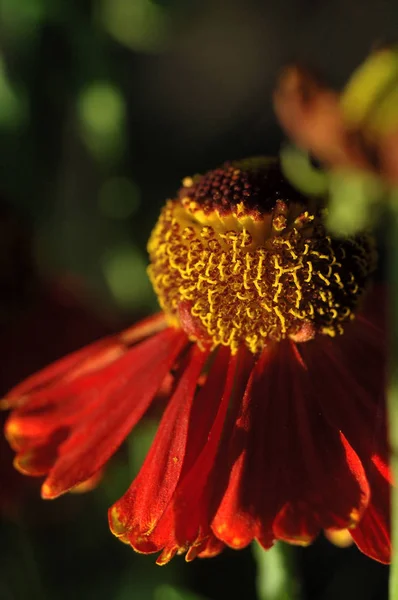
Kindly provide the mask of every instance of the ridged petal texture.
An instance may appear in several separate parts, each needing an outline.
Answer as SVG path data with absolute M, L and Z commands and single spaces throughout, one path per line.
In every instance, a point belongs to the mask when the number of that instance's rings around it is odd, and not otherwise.
M 41 489 L 44 498 L 54 498 L 92 477 L 108 460 L 144 414 L 180 352 L 187 342 L 185 335 L 178 330 L 167 328 L 131 348 L 113 338 L 94 344 L 46 369 L 12 391 L 6 401 L 11 402 L 22 394 L 24 399 L 21 405 L 13 411 L 6 425 L 6 434 L 12 446 L 17 452 L 15 463 L 20 470 L 31 475 L 49 474 Z
M 51 499 L 71 489 L 83 490 L 92 487 L 107 462 L 146 411 L 157 394 L 168 395 L 168 402 L 153 443 L 139 473 L 122 498 L 108 511 L 112 533 L 141 553 L 159 552 L 157 564 L 165 564 L 177 553 L 185 553 L 186 560 L 217 555 L 226 545 L 239 550 L 256 538 L 265 549 L 279 539 L 295 544 L 308 545 L 322 530 L 335 531 L 348 529 L 360 550 L 380 562 L 389 562 L 391 552 L 389 510 L 391 481 L 385 418 L 385 335 L 382 323 L 362 315 L 348 325 L 344 334 L 335 338 L 319 335 L 303 344 L 287 339 L 266 347 L 258 357 L 242 346 L 234 355 L 227 346 L 212 350 L 191 343 L 181 330 L 167 327 L 161 315 L 144 322 L 122 334 L 94 344 L 58 362 L 13 389 L 3 403 L 13 409 L 6 426 L 6 433 L 17 454 L 15 461 L 20 470 L 31 475 L 47 475 L 41 494 Z

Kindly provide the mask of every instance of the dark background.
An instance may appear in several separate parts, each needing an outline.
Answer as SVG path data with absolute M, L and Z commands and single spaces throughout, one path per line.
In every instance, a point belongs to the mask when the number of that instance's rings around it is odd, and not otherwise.
M 277 152 L 283 138 L 272 111 L 271 94 L 278 71 L 289 60 L 299 60 L 319 70 L 334 86 L 340 86 L 373 47 L 393 40 L 397 32 L 398 7 L 394 2 L 287 0 L 268 2 L 257 0 L 0 0 L 0 392 L 58 356 L 153 311 L 157 305 L 146 278 L 145 244 L 163 201 L 174 194 L 183 176 L 215 167 L 224 160 Z M 139 464 L 155 427 L 146 422 L 114 460 L 97 491 L 44 503 L 39 497 L 39 483 L 22 477 L 11 469 L 12 456 L 3 440 L 0 444 L 0 600 L 70 599 L 138 600 L 255 599 L 255 564 L 250 550 L 238 553 L 230 551 L 218 558 L 186 565 L 180 558 L 165 568 L 155 567 L 153 558 L 136 555 L 109 534 L 105 509 L 124 492 Z M 386 599 L 387 569 L 362 556 L 355 548 L 339 550 L 323 539 L 309 549 L 295 551 L 296 575 L 305 599 L 326 600 L 337 598 Z

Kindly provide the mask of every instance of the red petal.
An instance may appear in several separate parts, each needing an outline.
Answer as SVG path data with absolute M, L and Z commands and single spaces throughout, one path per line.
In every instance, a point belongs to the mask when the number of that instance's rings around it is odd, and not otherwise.
M 247 477 L 249 466 L 262 468 L 257 461 L 259 447 L 256 448 L 255 423 L 263 425 L 265 422 L 263 418 L 266 401 L 257 405 L 253 398 L 253 388 L 256 381 L 260 380 L 267 371 L 267 364 L 271 358 L 269 352 L 265 350 L 252 371 L 240 406 L 229 444 L 223 450 L 228 453 L 224 467 L 226 472 L 230 472 L 229 482 L 212 524 L 212 528 L 216 536 L 226 544 L 235 548 L 243 548 L 251 542 L 255 536 L 259 536 L 259 525 L 254 505 L 257 494 L 255 489 L 257 484 L 256 480 Z M 246 495 L 244 489 L 245 485 L 250 485 L 250 500 L 245 502 Z
M 152 543 L 147 541 L 149 536 L 156 526 L 163 514 L 174 492 L 180 476 L 184 460 L 186 449 L 189 426 L 189 417 L 198 380 L 208 354 L 200 350 L 197 346 L 192 346 L 190 353 L 190 360 L 180 380 L 176 390 L 163 416 L 157 434 L 140 472 L 126 493 L 109 511 L 110 526 L 113 533 L 142 552 L 150 552 L 158 550 Z
M 210 499 L 218 484 L 218 473 L 214 472 L 215 460 L 223 428 L 235 381 L 237 363 L 242 365 L 244 361 L 239 361 L 238 356 L 231 356 L 229 349 L 220 348 L 212 365 L 207 379 L 202 388 L 195 398 L 190 418 L 190 431 L 188 435 L 187 446 L 182 473 L 174 495 L 158 525 L 149 538 L 158 549 L 166 546 L 166 552 L 176 547 L 184 550 L 192 546 L 187 555 L 187 560 L 192 559 L 207 542 L 210 534 L 211 508 Z
M 352 524 L 353 517 L 358 518 L 367 504 L 369 492 L 365 475 L 358 457 L 338 431 L 330 426 L 319 409 L 318 401 L 313 395 L 308 374 L 297 360 L 293 346 L 287 342 L 278 344 L 272 354 L 265 351 L 256 366 L 246 391 L 230 450 L 236 460 L 232 469 L 229 485 L 213 524 L 214 533 L 226 543 L 236 548 L 246 546 L 254 536 L 267 548 L 276 537 L 297 543 L 307 543 L 324 527 L 345 527 Z
M 85 414 L 90 412 L 101 400 L 101 395 L 106 392 L 109 396 L 120 388 L 121 383 L 126 384 L 126 373 L 132 381 L 135 375 L 137 355 L 148 361 L 148 368 L 153 362 L 152 355 L 145 359 L 146 348 L 148 347 L 149 354 L 155 343 L 149 339 L 146 343 L 124 351 L 124 355 L 98 370 L 87 372 L 71 380 L 71 376 L 34 393 L 25 404 L 12 412 L 6 424 L 6 435 L 14 450 L 27 449 L 43 443 L 55 431 L 61 428 L 67 428 L 83 419 Z M 170 333 L 162 332 L 159 336 L 159 341 L 168 339 Z M 168 345 L 164 349 L 167 355 Z
M 103 475 L 103 470 L 98 470 L 95 474 L 85 481 L 84 481 L 73 488 L 71 488 L 70 493 L 77 494 L 84 494 L 96 488 L 99 484 L 102 479 Z
M 360 524 L 354 531 L 353 537 L 363 552 L 382 562 L 388 562 L 390 550 L 389 515 L 389 496 L 392 479 L 389 463 L 389 452 L 386 428 L 385 396 L 386 336 L 382 329 L 377 329 L 373 324 L 373 319 L 359 318 L 346 328 L 345 334 L 335 340 L 319 339 L 316 344 L 304 344 L 299 346 L 299 350 L 309 369 L 317 375 L 313 379 L 314 393 L 318 395 L 324 412 L 331 424 L 342 431 L 358 454 L 366 471 L 371 489 L 371 502 Z M 383 488 L 384 497 L 380 498 L 381 492 L 379 487 Z
M 1 402 L 1 408 L 13 408 L 18 406 L 25 402 L 30 396 L 45 388 L 56 384 L 61 381 L 64 376 L 71 373 L 83 364 L 87 365 L 87 372 L 93 371 L 117 359 L 123 352 L 124 347 L 113 339 L 106 338 L 89 345 L 53 363 L 42 370 L 34 374 L 12 389 L 8 394 Z
M 203 546 L 198 554 L 198 557 L 203 558 L 208 558 L 213 557 L 217 555 L 222 552 L 225 547 L 225 545 L 213 535 L 210 535 L 204 547 Z
M 60 445 L 65 439 L 69 432 L 64 429 L 60 429 L 46 439 L 45 443 L 29 448 L 24 448 L 24 450 L 17 454 L 14 460 L 14 465 L 17 470 L 26 475 L 33 476 L 42 476 L 47 474 L 54 464 L 57 459 L 58 451 Z
M 345 334 L 332 340 L 322 335 L 314 341 L 303 344 L 297 347 L 310 373 L 314 394 L 318 396 L 323 411 L 332 425 L 343 432 L 360 457 L 366 470 L 371 464 L 372 455 L 388 471 L 388 449 L 385 418 L 385 373 L 386 361 L 384 336 L 371 325 L 361 320 L 347 326 Z
M 369 486 L 360 460 L 342 434 L 340 434 L 345 456 L 340 449 L 335 449 L 340 457 L 325 454 L 322 463 L 318 460 L 322 457 L 314 456 L 310 459 L 313 463 L 311 477 L 314 481 L 313 489 L 309 488 L 303 499 L 293 500 L 286 504 L 276 517 L 273 527 L 276 537 L 292 543 L 304 544 L 308 543 L 323 529 L 342 529 L 358 522 L 369 500 Z M 318 472 L 322 464 L 325 470 L 326 478 Z M 323 442 L 326 448 L 328 443 L 326 438 Z M 335 450 L 332 445 L 330 451 L 332 454 Z M 319 490 L 316 489 L 318 479 Z
M 66 375 L 68 380 L 99 369 L 112 362 L 122 355 L 126 349 L 125 344 L 130 344 L 146 337 L 165 327 L 166 325 L 163 313 L 159 314 L 144 320 L 121 334 L 100 340 L 64 357 L 29 377 L 12 389 L 0 403 L 0 408 L 8 409 L 18 406 L 26 401 L 26 397 L 48 386 L 57 384 Z
M 140 321 L 122 332 L 117 336 L 124 344 L 128 344 L 130 346 L 137 343 L 146 338 L 151 336 L 167 327 L 167 325 L 164 313 L 160 312 Z
M 212 534 L 209 534 L 209 536 L 199 542 L 196 542 L 195 545 L 191 546 L 186 554 L 185 558 L 186 562 L 190 562 L 197 557 L 204 558 L 208 558 L 213 557 L 221 553 L 226 546 Z
M 306 370 L 300 362 L 293 360 L 294 352 L 285 358 L 290 368 L 290 377 L 292 385 L 291 396 L 295 398 L 295 402 L 291 404 L 291 411 L 295 417 L 294 437 L 297 432 L 296 452 L 301 454 L 297 461 L 291 455 L 291 465 L 293 472 L 287 480 L 290 487 L 290 497 L 286 504 L 275 519 L 273 528 L 277 537 L 292 542 L 306 542 L 312 540 L 322 528 L 333 528 L 340 529 L 351 526 L 360 518 L 369 501 L 369 485 L 361 462 L 343 434 L 329 424 L 323 413 L 319 410 L 318 397 L 313 392 L 312 381 L 316 374 Z M 291 344 L 290 351 L 295 350 L 295 345 Z
M 190 465 L 186 476 L 178 486 L 172 505 L 175 522 L 175 533 L 178 546 L 196 545 L 196 554 L 199 554 L 198 544 L 207 540 L 211 532 L 210 525 L 214 514 L 212 514 L 214 501 L 219 503 L 220 497 L 216 497 L 223 492 L 223 478 L 219 471 L 216 459 L 227 413 L 233 393 L 240 395 L 250 372 L 247 357 L 241 356 L 247 352 L 243 349 L 238 355 L 230 356 L 228 351 L 229 360 L 228 369 L 225 374 L 227 365 L 223 366 L 213 365 L 209 378 L 208 385 L 204 386 L 202 393 L 197 399 L 197 406 L 201 407 L 203 415 L 209 414 L 207 421 L 196 419 L 192 419 L 201 438 L 202 444 L 200 451 L 196 451 L 195 462 Z M 249 362 L 252 367 L 252 361 L 250 357 Z M 192 550 L 189 556 L 194 555 Z M 218 379 L 218 384 L 213 378 Z
M 186 561 L 192 560 L 196 556 L 204 552 L 213 536 L 210 529 L 214 496 L 220 489 L 220 477 L 215 465 L 215 460 L 227 410 L 229 406 L 233 387 L 236 393 L 240 395 L 242 386 L 240 381 L 243 373 L 247 376 L 247 351 L 240 352 L 239 356 L 231 357 L 229 349 L 220 347 L 208 375 L 200 391 L 195 397 L 190 416 L 190 423 L 185 456 L 179 481 L 175 492 L 164 513 L 155 528 L 145 539 L 144 545 L 135 545 L 136 549 L 143 551 L 164 549 L 158 560 L 158 564 L 165 564 L 175 553 L 187 550 Z M 223 544 L 217 544 L 217 553 L 221 551 Z M 253 364 L 251 354 L 249 363 Z
M 382 563 L 388 563 L 391 561 L 390 512 L 390 485 L 374 467 L 370 475 L 370 482 L 372 493 L 371 500 L 358 526 L 350 531 L 353 539 L 361 551 L 370 557 Z
M 174 329 L 167 329 L 130 350 L 122 359 L 99 372 L 97 385 L 94 385 L 95 375 L 90 375 L 76 381 L 81 399 L 89 392 L 92 403 L 73 429 L 69 437 L 59 448 L 59 457 L 42 487 L 42 495 L 46 498 L 54 498 L 90 477 L 99 470 L 116 450 L 147 409 L 167 373 L 187 341 L 184 334 Z

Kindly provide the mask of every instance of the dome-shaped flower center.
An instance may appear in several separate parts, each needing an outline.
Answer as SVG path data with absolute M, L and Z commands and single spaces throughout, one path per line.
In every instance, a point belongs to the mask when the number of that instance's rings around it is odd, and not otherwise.
M 366 234 L 349 240 L 334 240 L 327 235 L 323 226 L 319 203 L 308 199 L 292 188 L 282 176 L 278 161 L 262 158 L 229 163 L 204 175 L 185 179 L 176 199 L 167 202 L 153 231 L 148 246 L 150 261 L 149 274 L 161 306 L 172 323 L 181 326 L 193 340 L 203 344 L 230 346 L 233 353 L 244 343 L 254 354 L 261 351 L 265 345 L 289 337 L 297 341 L 306 341 L 319 332 L 333 336 L 343 332 L 343 323 L 352 318 L 374 264 L 373 240 Z

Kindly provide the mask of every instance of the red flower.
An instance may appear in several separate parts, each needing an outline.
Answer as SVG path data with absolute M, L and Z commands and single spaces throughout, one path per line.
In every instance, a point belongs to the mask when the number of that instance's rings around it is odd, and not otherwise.
M 278 539 L 297 544 L 309 544 L 321 530 L 349 529 L 357 547 L 377 561 L 390 561 L 389 504 L 390 480 L 384 416 L 384 337 L 380 306 L 359 308 L 374 262 L 373 244 L 368 234 L 349 240 L 333 240 L 324 232 L 320 205 L 301 196 L 283 180 L 277 163 L 261 159 L 226 164 L 218 170 L 185 181 L 177 199 L 167 203 L 148 245 L 151 263 L 149 274 L 164 312 L 119 335 L 96 343 L 52 365 L 13 389 L 3 403 L 13 410 L 6 427 L 7 437 L 17 453 L 16 466 L 29 475 L 48 475 L 41 490 L 44 498 L 54 498 L 97 474 L 147 410 L 164 380 L 174 379 L 169 401 L 152 446 L 136 480 L 109 512 L 111 531 L 141 553 L 161 552 L 157 563 L 164 564 L 176 553 L 186 552 L 186 559 L 217 554 L 227 545 L 240 549 L 256 539 L 267 549 Z

